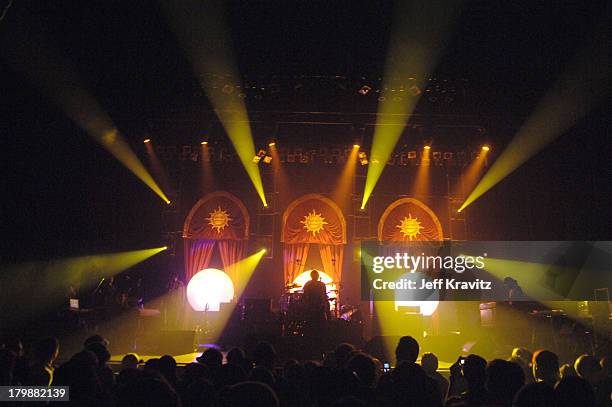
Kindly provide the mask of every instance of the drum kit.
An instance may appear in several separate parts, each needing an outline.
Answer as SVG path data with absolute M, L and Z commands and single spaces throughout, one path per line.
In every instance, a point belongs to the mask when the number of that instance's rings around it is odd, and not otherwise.
M 304 318 L 303 290 L 303 286 L 299 284 L 293 283 L 285 286 L 285 293 L 281 296 L 280 303 L 280 310 L 285 315 L 288 320 L 299 320 Z M 328 299 L 330 306 L 331 315 L 337 316 L 339 309 L 337 304 L 338 291 L 334 282 L 330 282 L 325 284 L 327 288 Z
M 285 286 L 285 293 L 281 296 L 280 301 L 281 320 L 283 321 L 283 335 L 293 335 L 302 336 L 306 335 L 306 326 L 308 325 L 309 315 L 305 302 L 303 292 L 303 286 L 296 283 L 292 283 Z M 362 317 L 358 307 L 347 304 L 340 304 L 338 297 L 338 285 L 333 282 L 326 283 L 328 300 L 330 305 L 329 312 L 326 313 L 328 321 L 346 321 L 343 323 L 359 324 L 363 323 Z

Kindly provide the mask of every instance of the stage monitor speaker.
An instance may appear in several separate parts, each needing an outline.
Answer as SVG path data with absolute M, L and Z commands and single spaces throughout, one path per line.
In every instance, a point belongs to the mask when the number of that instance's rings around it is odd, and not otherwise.
M 157 350 L 160 355 L 179 355 L 192 353 L 196 350 L 197 346 L 195 342 L 195 331 L 191 330 L 161 330 L 159 333 L 159 339 L 157 345 Z

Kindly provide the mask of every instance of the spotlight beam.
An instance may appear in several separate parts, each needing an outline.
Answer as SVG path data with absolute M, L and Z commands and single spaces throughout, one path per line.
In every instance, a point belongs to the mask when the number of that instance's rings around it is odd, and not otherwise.
M 356 171 L 357 159 L 359 151 L 359 145 L 354 145 L 350 152 L 346 162 L 335 187 L 331 198 L 336 202 L 340 203 L 342 207 L 347 207 L 350 202 L 351 189 L 354 175 Z
M 595 30 L 586 45 L 581 49 L 568 65 L 553 87 L 548 91 L 529 118 L 522 126 L 502 153 L 460 207 L 460 212 L 483 195 L 584 117 L 590 110 L 604 100 L 610 93 L 608 68 L 609 60 L 607 46 L 609 42 L 598 37 L 603 30 Z
M 168 173 L 159 159 L 151 142 L 144 143 L 145 144 L 150 166 L 151 169 L 156 178 L 165 190 L 170 190 L 171 185 L 170 180 Z
M 110 153 L 163 200 L 169 204 L 168 199 L 125 140 L 121 135 L 109 116 L 88 91 L 86 86 L 76 71 L 42 35 L 30 27 L 13 27 L 9 28 L 3 38 L 2 45 L 5 50 L 4 57 L 13 67 L 27 76 L 30 81 L 41 89 L 49 99 L 62 109 L 65 114 L 98 143 Z
M 433 68 L 444 45 L 452 23 L 459 9 L 460 1 L 438 2 L 424 0 L 415 2 L 400 1 L 395 3 L 395 19 L 385 66 L 382 96 L 383 100 L 379 106 L 361 208 L 364 209 L 404 129 L 409 117 L 418 102 L 418 98 L 405 95 L 398 101 L 393 101 L 395 95 L 394 88 L 398 79 L 405 79 L 409 76 L 416 78 L 415 85 L 421 88 L 425 85 L 426 79 Z M 397 117 L 401 118 L 398 125 Z
M 465 199 L 467 193 L 473 189 L 483 172 L 489 151 L 482 148 L 478 155 L 469 165 L 464 171 L 460 180 L 454 187 L 452 195 L 460 197 L 460 199 Z
M 424 148 L 421 154 L 421 158 L 419 167 L 418 167 L 412 190 L 412 195 L 419 197 L 427 197 L 429 194 L 429 183 L 430 161 L 430 156 L 431 148 Z
M 3 289 L 3 294 L 0 300 L 0 308 L 13 307 L 17 304 L 22 304 L 22 309 L 18 316 L 20 320 L 25 321 L 28 316 L 35 316 L 58 305 L 67 298 L 68 289 L 70 285 L 75 287 L 80 285 L 81 290 L 90 290 L 103 278 L 113 276 L 167 249 L 167 247 L 156 248 L 124 252 L 93 255 L 46 261 L 37 261 L 13 265 L 5 265 L 0 276 L 0 285 Z M 24 303 L 23 298 L 29 299 Z
M 242 295 L 256 268 L 266 252 L 266 249 L 262 249 L 257 252 L 225 268 L 225 272 L 231 277 L 234 282 L 234 299 L 226 313 L 220 316 L 220 320 L 218 320 L 219 328 L 216 332 L 216 334 L 212 339 L 214 343 L 219 339 L 228 322 L 235 307 Z
M 258 165 L 251 160 L 255 154 L 255 148 L 246 108 L 243 99 L 219 92 L 216 88 L 217 84 L 213 83 L 213 76 L 225 76 L 227 81 L 226 87 L 239 88 L 237 71 L 232 53 L 231 39 L 229 31 L 224 22 L 224 7 L 222 1 L 214 0 L 204 2 L 193 0 L 185 0 L 177 1 L 165 0 L 161 2 L 175 34 L 188 56 L 204 90 L 241 161 L 264 206 L 268 206 Z

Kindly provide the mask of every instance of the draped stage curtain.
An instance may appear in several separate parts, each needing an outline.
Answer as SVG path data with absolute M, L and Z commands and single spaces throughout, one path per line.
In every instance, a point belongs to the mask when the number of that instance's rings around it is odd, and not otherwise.
M 223 191 L 215 191 L 201 198 L 191 209 L 186 219 L 183 227 L 185 274 L 185 287 L 197 272 L 209 266 L 213 255 L 215 245 L 218 245 L 219 253 L 224 270 L 232 280 L 235 288 L 239 287 L 239 278 L 238 271 L 233 265 L 244 258 L 246 250 L 246 243 L 248 239 L 250 218 L 247 210 L 243 203 L 233 194 Z M 182 327 L 190 329 L 195 325 L 194 315 L 187 301 L 185 301 L 185 316 Z
M 184 286 L 180 288 L 181 292 L 183 312 L 177 316 L 175 323 L 177 327 L 184 329 L 189 329 L 197 323 L 193 318 L 191 307 L 186 299 L 186 290 L 187 284 L 196 273 L 208 267 L 212 258 L 215 245 L 215 240 L 197 239 L 199 240 L 184 239 L 185 265 L 185 282 Z
M 285 244 L 283 254 L 285 277 L 285 285 L 291 284 L 297 276 L 298 276 L 304 271 L 309 251 L 309 243 L 297 243 L 295 244 Z
M 300 207 L 293 210 L 285 225 L 284 232 L 284 243 L 288 244 L 297 243 L 332 244 L 334 245 L 346 243 L 344 227 L 338 216 L 330 206 L 316 202 L 310 201 L 305 205 L 300 205 Z M 323 218 L 325 223 L 320 231 L 313 233 L 307 230 L 306 225 L 302 223 L 313 212 Z
M 403 198 L 390 205 L 381 217 L 378 229 L 378 240 L 386 242 L 427 241 L 443 241 L 443 235 L 440 221 L 433 211 L 426 205 L 420 201 L 412 198 Z
M 243 204 L 236 198 L 232 195 L 222 192 L 213 193 L 199 201 L 191 210 L 186 219 L 183 231 L 183 238 L 194 239 L 221 240 L 244 240 L 248 239 L 249 217 Z
M 236 263 L 244 258 L 245 254 L 245 245 L 243 241 L 235 240 L 222 240 L 218 242 L 219 252 L 225 273 L 229 275 L 234 284 L 235 290 L 237 290 L 241 283 L 239 273 L 235 266 Z M 238 301 L 238 298 L 234 299 Z
M 245 253 L 245 247 L 244 243 L 249 237 L 249 215 L 243 203 L 236 196 L 224 191 L 218 191 L 206 195 L 193 206 L 185 221 L 183 233 L 185 252 L 185 283 L 187 284 L 194 274 L 208 266 L 212 257 L 214 246 L 218 241 L 221 258 L 225 268 L 242 259 Z M 235 273 L 226 269 L 226 273 L 234 280 Z
M 322 261 L 324 272 L 330 276 L 336 282 L 340 282 L 342 269 L 344 247 L 340 245 L 320 245 L 319 248 L 320 254 Z
M 288 208 L 283 217 L 283 226 L 281 239 L 283 243 L 287 244 L 304 243 L 336 245 L 346 244 L 346 228 L 344 218 L 340 210 L 334 202 L 321 196 L 306 196 L 297 200 Z
M 206 240 L 202 239 L 198 240 L 185 239 L 185 261 L 186 269 L 185 271 L 186 283 L 198 272 L 203 269 L 207 268 L 211 260 L 215 243 L 215 240 Z
M 310 194 L 299 198 L 290 205 L 284 213 L 281 240 L 284 245 L 284 265 L 285 283 L 289 284 L 306 269 L 310 244 L 318 244 L 324 270 L 336 283 L 340 283 L 343 260 L 344 245 L 346 244 L 346 226 L 343 214 L 340 209 L 333 201 L 319 194 Z

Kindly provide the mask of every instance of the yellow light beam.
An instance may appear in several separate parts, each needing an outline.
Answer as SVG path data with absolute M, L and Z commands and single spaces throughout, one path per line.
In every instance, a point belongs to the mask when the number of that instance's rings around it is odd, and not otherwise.
M 146 142 L 145 144 L 151 170 L 159 182 L 162 186 L 164 190 L 170 190 L 171 188 L 170 178 L 166 170 L 156 154 L 154 146 L 152 142 Z
M 333 191 L 332 196 L 332 200 L 339 204 L 343 208 L 349 208 L 352 187 L 353 179 L 356 171 L 357 159 L 359 152 L 359 145 L 354 145 L 350 152 L 341 174 Z
M 427 197 L 429 194 L 429 180 L 430 162 L 431 164 L 430 156 L 431 148 L 424 148 L 422 152 L 420 164 L 417 170 L 417 172 L 412 190 L 412 195 L 418 197 Z
M 290 192 L 290 181 L 283 167 L 280 156 L 277 147 L 275 143 L 269 145 L 270 154 L 273 160 L 271 164 L 274 172 L 274 179 L 276 184 L 274 190 L 274 191 L 279 193 L 279 201 L 284 201 L 284 197 Z
M 232 46 L 229 31 L 225 24 L 223 1 L 217 0 L 202 1 L 192 0 L 163 0 L 162 4 L 171 25 L 178 39 L 188 56 L 204 90 L 235 149 L 264 206 L 267 204 L 259 168 L 252 160 L 255 155 L 255 149 L 246 108 L 242 99 L 234 95 L 240 87 L 232 53 Z M 225 77 L 225 83 L 215 83 L 214 77 Z M 218 91 L 217 86 L 223 86 L 223 91 Z
M 374 300 L 374 310 L 376 317 L 378 327 L 383 343 L 384 351 L 387 356 L 392 359 L 387 361 L 393 364 L 395 348 L 397 344 L 397 335 L 399 331 L 402 331 L 402 327 L 407 328 L 405 327 L 406 321 L 405 316 L 396 311 L 395 300 Z M 373 264 L 372 256 L 363 246 L 360 250 L 360 257 L 363 264 Z M 414 338 L 419 340 L 420 338 Z
M 564 300 L 563 296 L 548 287 L 546 280 L 546 275 L 555 274 L 561 274 L 562 270 L 558 267 L 553 265 L 541 263 L 537 263 L 514 260 L 491 258 L 487 257 L 484 260 L 486 271 L 501 281 L 506 277 L 511 277 L 517 281 L 526 295 L 538 301 L 543 302 L 543 299 L 556 300 Z
M 3 293 L 0 303 L 15 304 L 20 304 L 20 317 L 26 319 L 26 315 L 32 316 L 58 305 L 62 301 L 68 301 L 68 289 L 71 285 L 75 287 L 80 286 L 82 293 L 90 290 L 99 282 L 102 277 L 106 278 L 117 274 L 167 249 L 165 246 L 156 248 L 115 253 L 92 255 L 46 261 L 37 261 L 11 265 L 4 265 L 0 274 L 0 284 Z
M 459 9 L 460 1 L 439 2 L 423 0 L 415 2 L 401 1 L 395 2 L 393 29 L 385 66 L 382 96 L 384 101 L 379 103 L 378 111 L 361 208 L 364 209 L 385 167 L 387 162 L 399 139 L 406 125 L 408 116 L 412 113 L 419 99 L 417 96 L 409 96 L 408 91 L 400 92 L 397 84 L 409 77 L 415 78 L 414 85 L 419 89 L 423 88 L 429 75 L 432 70 L 447 39 L 451 24 L 455 20 L 455 16 Z
M 461 206 L 459 210 L 463 210 L 562 134 L 586 115 L 588 111 L 605 99 L 610 92 L 608 72 L 609 62 L 607 41 L 598 37 L 603 30 L 597 27 L 585 46 L 576 55 L 568 65 L 553 87 L 547 92 L 534 111 Z
M 488 146 L 487 149 L 482 148 L 478 155 L 469 165 L 462 175 L 459 182 L 454 186 L 453 195 L 462 199 L 465 199 L 467 192 L 472 190 L 478 181 L 480 176 L 481 176 L 487 160 L 488 153 L 490 149 Z
M 576 270 L 570 267 L 565 267 L 542 263 L 537 263 L 505 259 L 487 258 L 485 262 L 486 271 L 502 282 L 505 277 L 511 277 L 517 281 L 524 294 L 551 309 L 564 309 L 570 318 L 579 320 L 578 301 L 565 298 L 577 298 L 576 293 L 585 292 L 584 287 L 589 287 L 593 285 L 592 279 L 593 275 L 588 272 L 575 274 Z M 567 295 L 563 295 L 557 291 L 565 291 Z
M 266 249 L 262 249 L 257 252 L 227 267 L 224 271 L 233 278 L 235 288 L 234 293 L 234 300 L 230 305 L 225 313 L 217 320 L 218 328 L 212 338 L 213 343 L 219 339 L 223 332 L 236 305 L 243 293 L 259 263 L 266 252 Z
M 6 30 L 2 44 L 5 51 L 3 55 L 4 59 L 16 69 L 26 75 L 31 82 L 37 86 L 77 124 L 83 130 L 110 153 L 168 204 L 169 200 L 153 179 L 139 159 L 119 132 L 109 116 L 101 107 L 92 95 L 88 92 L 87 87 L 71 64 L 48 42 L 44 36 L 31 27 L 13 26 Z

